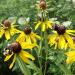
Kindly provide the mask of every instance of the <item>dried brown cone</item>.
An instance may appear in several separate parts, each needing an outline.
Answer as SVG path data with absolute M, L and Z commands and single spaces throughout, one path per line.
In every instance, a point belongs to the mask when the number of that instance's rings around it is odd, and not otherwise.
M 63 35 L 65 33 L 66 29 L 66 27 L 62 25 L 58 26 L 59 25 L 55 25 L 54 24 L 53 29 L 56 30 L 59 35 Z
M 41 9 L 45 10 L 46 8 L 46 1 L 44 0 L 40 0 L 40 4 L 39 5 Z
M 17 42 L 15 42 L 13 43 L 6 48 L 8 49 L 15 53 L 19 53 L 21 50 L 22 49 L 20 44 Z
M 27 35 L 31 33 L 31 28 L 29 27 L 25 27 L 24 29 L 24 33 Z
M 10 27 L 11 23 L 10 24 L 9 20 L 3 20 L 2 23 L 5 27 Z

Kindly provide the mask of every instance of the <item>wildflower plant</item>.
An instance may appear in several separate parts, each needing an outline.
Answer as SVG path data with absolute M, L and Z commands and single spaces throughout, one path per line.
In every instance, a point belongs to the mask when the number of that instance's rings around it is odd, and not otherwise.
M 21 33 L 21 31 L 15 28 L 17 26 L 13 23 L 12 23 L 7 19 L 5 20 L 3 20 L 1 24 L 0 31 L 0 38 L 4 35 L 7 40 L 9 40 L 11 37 L 12 36 L 17 33 Z
M 11 44 L 4 49 L 3 54 L 7 57 L 5 57 L 4 61 L 7 61 L 14 55 L 12 62 L 9 67 L 10 70 L 13 66 L 16 60 L 16 55 L 18 54 L 25 63 L 29 63 L 31 62 L 27 59 L 29 58 L 33 60 L 35 60 L 35 58 L 30 54 L 25 51 L 23 51 L 21 45 L 17 42 L 15 42 Z
M 73 30 L 67 30 L 65 26 L 61 25 L 60 26 L 56 25 L 54 27 L 53 34 L 50 34 L 48 38 L 49 38 L 49 44 L 54 45 L 55 43 L 55 49 L 57 47 L 63 49 L 63 48 L 66 49 L 68 47 L 74 48 L 74 45 L 73 40 L 71 36 L 71 35 L 75 35 L 72 33 L 75 33 L 75 31 Z
M 27 42 L 31 44 L 32 43 L 38 44 L 37 43 L 37 39 L 41 39 L 41 37 L 35 33 L 34 33 L 30 27 L 25 27 L 23 32 L 18 36 L 17 41 L 20 41 L 20 43 L 25 42 Z
M 35 30 L 40 27 L 41 27 L 41 31 L 45 31 L 49 28 L 52 28 L 53 22 L 49 20 L 48 19 L 46 15 L 46 1 L 44 0 L 40 0 L 39 7 L 41 9 L 37 9 L 42 11 L 38 12 L 41 14 L 39 15 L 38 16 L 38 22 L 36 22 L 35 29 Z
M 74 75 L 75 68 L 71 68 L 73 67 L 71 66 L 75 64 L 75 31 L 72 24 L 73 24 L 72 21 L 71 16 L 66 16 L 67 19 L 67 20 L 63 18 L 65 17 L 63 13 L 62 10 L 65 9 L 66 3 L 70 8 L 71 6 L 68 1 L 68 0 L 61 1 L 53 0 L 39 0 L 25 1 L 25 2 L 29 2 L 24 4 L 24 1 L 25 0 L 18 0 L 20 1 L 15 0 L 14 2 L 16 3 L 21 1 L 21 5 L 20 7 L 18 3 L 16 6 L 18 6 L 18 9 L 16 9 L 17 12 L 19 8 L 20 8 L 19 12 L 15 14 L 15 11 L 13 12 L 14 16 L 16 15 L 16 17 L 11 17 L 1 19 L 0 26 L 0 55 L 2 64 L 1 62 L 0 65 L 1 65 L 0 70 L 2 71 L 0 75 L 6 75 L 6 72 L 4 73 L 2 70 L 3 69 L 6 71 L 5 68 L 9 70 L 8 71 L 12 71 L 11 74 L 8 73 L 8 75 L 11 75 L 15 70 L 18 75 Z M 25 7 L 21 8 L 21 6 L 24 6 L 25 4 Z M 66 10 L 69 10 L 69 8 L 67 9 L 66 7 Z M 54 18 L 57 20 L 52 20 Z M 73 9 L 70 9 L 73 11 L 74 7 Z M 9 16 L 12 15 L 11 13 Z M 62 14 L 60 14 L 61 12 L 62 12 Z M 65 11 L 65 15 L 66 15 L 66 13 Z M 69 12 L 67 13 L 68 15 L 69 13 Z M 10 6 L 10 1 L 9 4 Z M 64 3 L 64 7 L 63 5 Z M 5 67 L 3 67 L 4 65 Z

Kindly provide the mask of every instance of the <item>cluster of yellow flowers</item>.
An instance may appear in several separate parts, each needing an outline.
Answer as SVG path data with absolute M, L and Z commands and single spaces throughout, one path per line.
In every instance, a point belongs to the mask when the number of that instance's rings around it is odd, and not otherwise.
M 38 47 L 37 40 L 41 40 L 41 38 L 38 34 L 37 36 L 37 33 L 34 33 L 30 27 L 25 27 L 22 32 L 21 30 L 20 30 L 16 28 L 17 24 L 16 26 L 14 21 L 12 24 L 8 19 L 6 19 L 3 21 L 2 22 L 0 29 L 0 38 L 4 37 L 6 40 L 10 40 L 12 36 L 16 35 L 14 34 L 19 34 L 19 35 L 15 41 L 4 49 L 3 55 L 5 55 L 5 57 L 4 61 L 8 61 L 12 56 L 14 56 L 13 60 L 9 67 L 11 69 L 13 66 L 16 60 L 16 55 L 19 54 L 19 55 L 24 62 L 29 64 L 30 62 L 29 58 L 30 59 L 35 60 L 34 56 L 33 56 L 24 50 L 25 49 L 31 49 L 35 47 L 35 46 Z M 39 28 L 40 26 L 41 28 L 41 32 L 46 32 L 47 29 L 51 29 L 51 33 L 47 36 L 49 41 L 48 44 L 50 44 L 50 46 L 54 46 L 56 50 L 56 48 L 62 49 L 66 49 L 65 50 L 68 48 L 74 49 L 75 48 L 75 44 L 73 38 L 75 31 L 75 30 L 69 30 L 63 25 L 54 25 L 53 21 L 48 20 L 43 17 L 45 16 L 42 16 L 35 26 L 35 30 Z M 68 57 L 66 61 L 67 63 L 71 63 L 71 62 L 75 61 L 75 51 L 73 50 L 74 51 L 70 51 L 66 53 L 65 53 Z M 44 0 L 40 0 L 40 8 L 43 10 L 47 9 L 46 8 L 46 4 Z
M 24 49 L 31 49 L 36 46 L 37 46 L 36 42 L 38 41 L 35 39 L 39 39 L 42 37 L 39 36 L 30 29 L 32 28 L 26 27 L 25 26 L 24 31 L 18 30 L 16 27 L 16 25 L 12 24 L 11 23 L 8 19 L 6 21 L 5 19 L 2 23 L 1 27 L 0 28 L 1 28 L 0 33 L 0 38 L 3 37 L 7 40 L 10 40 L 11 37 L 18 33 L 19 33 L 19 34 L 18 38 L 14 41 L 15 42 L 11 44 L 5 48 L 3 53 L 6 57 L 4 61 L 5 61 L 9 60 L 14 54 L 13 62 L 11 63 L 9 68 L 11 69 L 12 68 L 15 61 L 16 54 L 18 53 L 21 58 L 22 58 L 24 62 L 29 63 L 28 57 L 29 58 L 33 60 L 35 59 L 32 55 L 23 50 Z

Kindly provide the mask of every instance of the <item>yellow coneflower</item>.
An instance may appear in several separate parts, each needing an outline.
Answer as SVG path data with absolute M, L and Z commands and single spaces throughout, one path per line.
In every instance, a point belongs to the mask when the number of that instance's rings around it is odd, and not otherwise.
M 15 42 L 13 43 L 6 47 L 6 48 L 3 53 L 3 55 L 5 55 L 6 56 L 4 60 L 5 62 L 8 61 L 12 56 L 13 58 L 12 62 L 9 67 L 10 70 L 13 66 L 17 58 L 16 55 L 17 57 L 17 53 L 21 59 L 26 63 L 29 64 L 30 62 L 30 60 L 28 59 L 35 60 L 34 56 L 33 56 L 27 52 L 23 50 L 23 49 L 19 42 Z
M 68 56 L 67 57 L 66 63 L 69 64 L 75 61 L 75 50 L 67 52 L 64 54 Z
M 30 27 L 25 27 L 24 32 L 21 32 L 21 33 L 18 37 L 16 41 L 20 40 L 19 41 L 20 43 L 25 42 L 27 42 L 31 44 L 33 43 L 37 43 L 37 39 L 41 39 L 41 37 L 32 31 Z
M 1 27 L 0 28 L 0 38 L 4 35 L 7 40 L 9 40 L 11 37 L 12 36 L 17 33 L 21 33 L 22 32 L 14 27 L 16 26 L 12 24 L 14 23 L 10 23 L 9 20 L 4 20 L 2 23 Z
M 53 25 L 53 22 L 48 20 L 44 20 L 46 19 L 40 17 L 40 19 L 37 23 L 35 27 L 35 30 L 39 28 L 37 27 L 41 27 L 41 31 L 44 31 L 42 32 L 46 31 L 49 27 L 51 29 Z
M 74 48 L 74 45 L 73 40 L 71 36 L 72 35 L 74 35 L 75 31 L 75 30 L 68 30 L 64 27 L 66 26 L 61 25 L 59 26 L 55 25 L 54 28 L 54 29 L 53 33 L 48 36 L 49 42 L 50 45 L 52 45 L 50 46 L 55 45 L 55 48 L 57 48 L 57 47 L 62 49 L 66 49 L 67 47 Z

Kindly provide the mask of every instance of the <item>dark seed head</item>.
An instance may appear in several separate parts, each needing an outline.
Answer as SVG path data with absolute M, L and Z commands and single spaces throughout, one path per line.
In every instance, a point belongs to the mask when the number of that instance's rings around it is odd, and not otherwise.
M 17 42 L 15 42 L 13 43 L 6 48 L 14 52 L 15 53 L 19 53 L 21 50 L 21 45 Z
M 29 27 L 25 27 L 24 32 L 24 33 L 28 35 L 29 34 L 31 33 L 31 28 Z
M 60 35 L 64 34 L 66 30 L 65 26 L 62 25 L 58 26 L 56 25 L 54 29 L 55 30 L 56 30 L 59 35 Z
M 5 27 L 9 28 L 11 24 L 9 21 L 10 20 L 6 20 L 2 21 L 2 23 Z
M 40 0 L 40 5 L 39 3 L 40 9 L 41 7 L 44 11 L 46 8 L 46 4 L 45 0 Z
M 65 26 L 61 25 L 62 26 L 59 26 L 57 31 L 59 35 L 64 34 L 66 30 Z

